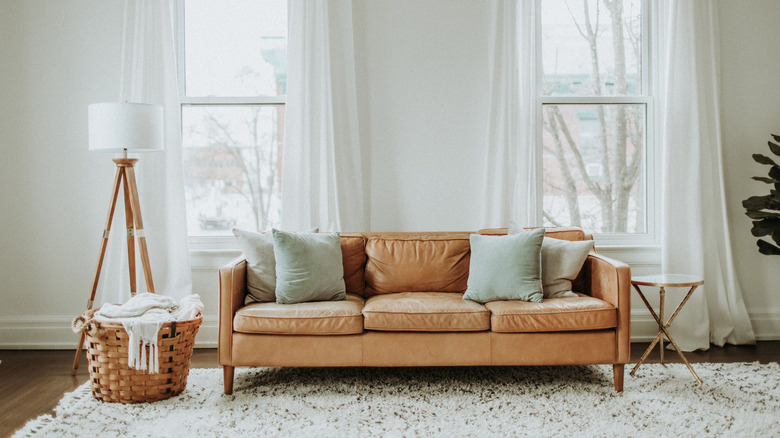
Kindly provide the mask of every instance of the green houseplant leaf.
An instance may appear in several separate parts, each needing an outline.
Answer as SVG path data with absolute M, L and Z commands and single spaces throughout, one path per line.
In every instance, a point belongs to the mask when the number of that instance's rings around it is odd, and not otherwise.
M 764 155 L 760 154 L 753 154 L 752 156 L 754 160 L 760 164 L 770 165 L 777 166 L 777 164 L 770 158 Z
M 752 179 L 758 181 L 763 182 L 769 184 L 775 184 L 780 183 L 780 181 L 772 178 L 762 177 L 752 177 Z
M 763 240 L 758 240 L 757 243 L 760 253 L 766 255 L 780 255 L 780 248 L 767 242 Z
M 751 234 L 756 237 L 769 236 L 775 244 L 780 245 L 780 166 L 770 157 L 760 154 L 752 154 L 753 160 L 760 164 L 771 166 L 768 172 L 768 177 L 754 176 L 753 180 L 773 185 L 775 189 L 770 189 L 770 194 L 761 196 L 752 196 L 741 202 L 746 211 L 746 215 L 753 220 Z M 780 255 L 780 247 L 760 238 L 757 243 L 760 254 L 767 255 Z M 780 157 L 780 145 L 769 141 L 768 146 L 772 154 Z M 780 143 L 780 136 L 771 134 L 773 140 Z
M 780 179 L 780 167 L 774 166 L 772 167 L 771 167 L 768 174 L 770 178 L 772 178 L 776 180 Z
M 747 210 L 746 215 L 752 219 L 758 220 L 768 218 L 780 218 L 780 213 L 770 212 L 758 210 Z
M 780 145 L 775 144 L 770 141 L 768 144 L 770 151 L 776 155 L 780 156 Z M 780 141 L 777 136 L 775 136 L 775 140 Z
M 766 195 L 764 196 L 754 196 L 750 197 L 742 202 L 743 207 L 747 210 L 760 210 L 767 209 L 780 210 L 780 202 L 772 195 Z
M 752 234 L 756 237 L 771 235 L 776 228 L 780 227 L 780 218 L 765 218 L 753 222 L 753 226 L 751 230 Z

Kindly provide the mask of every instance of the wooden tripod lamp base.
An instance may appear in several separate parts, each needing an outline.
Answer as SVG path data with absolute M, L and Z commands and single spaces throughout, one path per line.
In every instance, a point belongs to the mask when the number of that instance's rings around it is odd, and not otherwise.
M 89 310 L 93 307 L 108 242 L 115 209 L 119 194 L 120 186 L 123 187 L 126 223 L 128 260 L 131 296 L 136 295 L 136 268 L 135 239 L 137 238 L 144 275 L 148 291 L 154 293 L 154 287 L 143 224 L 135 176 L 134 167 L 138 159 L 122 158 L 113 160 L 117 166 L 117 170 L 113 185 L 111 201 L 102 238 L 90 296 L 85 309 Z M 73 374 L 77 371 L 85 338 L 84 332 L 81 333 L 73 364 Z
M 114 213 L 121 187 L 123 191 L 126 221 L 128 261 L 131 297 L 136 294 L 136 238 L 148 292 L 154 293 L 154 288 L 139 199 L 134 168 L 139 159 L 127 157 L 128 150 L 136 152 L 159 151 L 163 149 L 163 111 L 161 106 L 132 103 L 100 103 L 89 105 L 89 142 L 90 150 L 99 150 L 111 152 L 123 152 L 123 158 L 112 159 L 117 167 L 112 190 L 112 195 L 101 243 L 90 294 L 86 307 L 88 311 L 93 308 L 107 246 Z M 73 375 L 77 372 L 85 336 L 82 331 L 79 339 L 73 364 Z

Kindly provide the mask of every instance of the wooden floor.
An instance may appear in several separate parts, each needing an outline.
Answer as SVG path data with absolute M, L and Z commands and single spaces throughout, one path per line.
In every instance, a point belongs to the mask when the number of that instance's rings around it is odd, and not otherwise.
M 46 413 L 50 413 L 64 393 L 72 390 L 88 380 L 86 359 L 82 357 L 81 365 L 76 376 L 71 376 L 71 367 L 74 350 L 50 350 L 40 351 L 0 350 L 0 437 L 9 436 L 31 419 Z M 710 362 L 780 362 L 780 341 L 765 341 L 753 346 L 740 346 L 712 347 L 711 350 L 686 353 L 688 360 L 693 363 Z M 195 349 L 191 363 L 192 368 L 218 368 L 216 349 Z M 636 343 L 632 345 L 631 363 L 636 363 L 649 344 Z M 665 362 L 676 363 L 682 362 L 674 351 L 665 351 Z M 660 362 L 659 351 L 656 347 L 645 362 L 654 363 Z M 626 375 L 631 368 L 627 367 Z

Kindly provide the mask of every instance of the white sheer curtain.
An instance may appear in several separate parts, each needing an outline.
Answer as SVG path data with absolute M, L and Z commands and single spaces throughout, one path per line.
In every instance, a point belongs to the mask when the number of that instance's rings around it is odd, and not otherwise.
M 291 230 L 302 230 L 318 227 L 323 231 L 368 231 L 368 216 L 364 207 L 364 200 L 361 145 L 359 141 L 351 0 L 308 0 L 289 2 L 288 70 L 282 179 L 282 227 Z
M 712 0 L 685 1 L 664 2 L 666 55 L 663 61 L 664 69 L 663 153 L 664 157 L 662 243 L 662 263 L 664 272 L 688 273 L 704 277 L 705 284 L 696 291 L 670 327 L 670 333 L 681 348 L 687 351 L 709 348 L 710 342 L 720 346 L 726 343 L 740 344 L 755 343 L 755 338 L 735 273 L 724 191 L 721 132 L 719 106 L 719 44 L 717 2 Z M 676 304 L 672 302 L 665 311 L 668 316 Z
M 491 32 L 489 40 L 490 94 L 489 120 L 487 136 L 483 210 L 484 226 L 505 227 L 511 222 L 516 222 L 518 226 L 540 226 L 538 213 L 536 160 L 534 143 L 536 91 L 536 57 L 535 40 L 536 2 L 532 0 L 492 0 L 491 5 Z
M 136 169 L 142 215 L 154 282 L 155 292 L 179 298 L 190 294 L 192 287 L 187 237 L 180 130 L 180 118 L 173 25 L 174 5 L 172 0 L 124 0 L 123 7 L 120 101 L 163 105 L 165 121 L 165 152 L 140 154 Z M 124 210 L 118 204 L 104 265 L 100 292 L 103 302 L 121 303 L 127 300 L 130 292 L 123 218 L 119 212 Z M 146 291 L 140 262 L 136 263 L 138 276 L 137 286 L 139 291 Z

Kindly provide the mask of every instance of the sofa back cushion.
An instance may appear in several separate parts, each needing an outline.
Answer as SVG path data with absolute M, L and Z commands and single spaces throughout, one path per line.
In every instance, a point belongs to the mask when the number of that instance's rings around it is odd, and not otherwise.
M 341 232 L 341 241 L 345 284 L 347 292 L 367 297 L 378 294 L 401 292 L 464 292 L 467 286 L 470 258 L 469 232 L 440 232 L 424 233 L 402 232 L 375 232 L 355 233 Z M 593 239 L 591 235 L 576 227 L 547 227 L 545 236 L 574 241 Z M 477 234 L 494 235 L 507 235 L 507 228 L 478 230 Z M 573 290 L 582 292 L 582 272 L 574 282 Z
M 364 270 L 366 257 L 365 250 L 365 239 L 360 233 L 341 233 L 341 245 L 343 265 L 343 269 L 346 292 L 363 296 L 365 291 L 365 285 Z
M 366 289 L 365 296 L 401 292 L 465 292 L 467 285 L 470 256 L 469 233 L 451 233 L 443 232 L 425 234 L 403 233 L 379 233 L 367 236 L 365 251 L 366 257 L 365 277 Z

